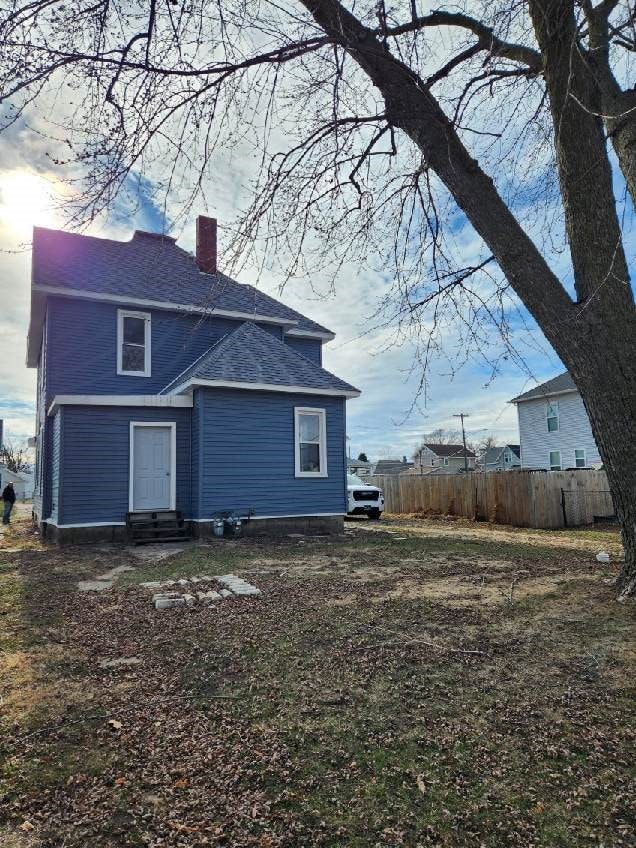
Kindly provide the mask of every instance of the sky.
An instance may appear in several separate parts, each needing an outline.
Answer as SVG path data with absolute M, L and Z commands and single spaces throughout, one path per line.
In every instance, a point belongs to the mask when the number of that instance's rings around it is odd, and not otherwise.
M 467 439 L 474 443 L 493 435 L 501 444 L 518 442 L 516 411 L 509 399 L 563 371 L 562 365 L 531 321 L 529 331 L 517 328 L 516 341 L 526 361 L 523 368 L 511 358 L 502 362 L 494 380 L 487 363 L 470 360 L 456 372 L 452 366 L 462 355 L 460 334 L 449 328 L 445 341 L 446 357 L 431 360 L 425 401 L 417 398 L 421 372 L 413 367 L 414 349 L 410 343 L 393 344 L 393 333 L 373 317 L 391 282 L 383 272 L 348 264 L 340 272 L 333 292 L 327 279 L 291 280 L 280 295 L 281 278 L 274 273 L 258 277 L 258 287 L 332 330 L 337 338 L 324 346 L 324 367 L 361 389 L 361 396 L 348 402 L 348 448 L 352 457 L 363 451 L 372 459 L 413 455 L 423 434 L 440 428 L 458 431 L 457 413 L 466 413 Z M 64 191 L 52 162 L 50 144 L 36 128 L 23 124 L 0 136 L 0 416 L 4 421 L 5 435 L 19 444 L 34 433 L 36 370 L 25 368 L 26 342 L 29 314 L 30 244 L 33 225 L 61 227 L 64 219 L 51 202 L 51 191 Z M 245 197 L 247 170 L 240 157 L 220 154 L 209 171 L 206 188 L 208 208 L 195 208 L 191 217 L 171 233 L 185 249 L 194 250 L 194 216 L 198 213 L 214 215 L 219 221 L 219 268 L 224 271 L 224 225 L 235 217 Z M 95 236 L 129 239 L 135 228 L 160 232 L 164 216 L 149 197 L 153 185 L 140 185 L 149 192 L 135 195 L 138 186 L 130 185 L 131 199 L 121 198 L 86 231 Z M 456 215 L 451 225 L 458 266 L 483 256 L 483 245 L 462 215 Z M 240 282 L 255 283 L 257 273 L 248 267 L 237 276 Z M 168 205 L 167 219 L 174 218 Z
M 420 372 L 410 373 L 414 353 L 409 343 L 391 347 L 391 333 L 385 328 L 371 329 L 378 298 L 387 289 L 383 275 L 349 268 L 340 275 L 333 294 L 319 298 L 305 281 L 289 282 L 280 296 L 278 292 L 279 279 L 261 279 L 258 286 L 335 332 L 336 339 L 324 346 L 324 366 L 361 390 L 361 396 L 348 402 L 349 451 L 354 457 L 363 450 L 371 458 L 412 455 L 422 434 L 440 428 L 457 430 L 456 413 L 467 412 L 467 437 L 476 443 L 486 435 L 495 435 L 502 443 L 518 441 L 515 407 L 508 400 L 532 384 L 527 374 L 512 365 L 490 383 L 488 369 L 473 362 L 452 376 L 447 362 L 434 361 L 430 372 L 426 408 L 421 403 L 413 409 Z M 4 420 L 5 436 L 20 443 L 34 433 L 36 371 L 25 366 L 30 290 L 30 242 L 33 225 L 60 226 L 63 221 L 51 202 L 51 191 L 56 177 L 42 166 L 39 155 L 19 142 L 0 168 L 0 417 Z M 119 207 L 89 230 L 93 235 L 129 239 L 134 229 L 160 230 L 162 218 L 149 200 L 133 211 Z M 208 211 L 220 218 L 219 267 L 223 270 L 223 219 L 234 212 L 235 194 L 231 179 L 225 179 L 215 207 Z M 542 382 L 561 370 L 555 354 L 534 356 L 531 362 L 533 375 Z M 178 233 L 180 246 L 194 251 L 194 225 L 191 221 Z M 253 282 L 248 272 L 239 275 L 242 282 Z

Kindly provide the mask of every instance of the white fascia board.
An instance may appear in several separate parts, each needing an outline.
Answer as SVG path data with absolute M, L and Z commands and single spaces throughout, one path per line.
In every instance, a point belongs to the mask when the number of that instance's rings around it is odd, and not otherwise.
M 170 311 L 179 311 L 194 314 L 238 319 L 289 327 L 293 327 L 298 324 L 298 320 L 281 318 L 253 313 L 246 313 L 238 311 L 217 309 L 213 305 L 207 306 L 198 306 L 146 299 L 133 297 L 126 294 L 115 294 L 95 292 L 88 292 L 62 287 L 35 284 L 32 288 L 33 292 L 87 300 L 123 304 L 127 304 Z
M 543 393 L 525 398 L 515 398 L 508 402 L 516 404 L 539 400 L 548 400 L 553 397 L 569 394 L 579 394 L 578 389 L 568 389 L 559 391 Z
M 191 396 L 157 395 L 55 395 L 47 411 L 47 415 L 52 415 L 61 405 L 96 406 L 160 407 L 174 407 L 192 408 L 193 400 Z
M 335 334 L 331 332 L 312 331 L 295 328 L 286 331 L 284 335 L 296 338 L 318 339 L 316 340 L 329 341 L 335 339 Z
M 362 393 L 358 390 L 326 389 L 309 387 L 280 385 L 272 384 L 217 380 L 210 380 L 195 378 L 190 380 L 173 390 L 168 396 L 189 392 L 195 387 L 228 388 L 255 391 L 265 391 L 298 394 L 306 394 L 324 396 L 332 396 L 350 398 L 358 397 Z
M 43 519 L 43 523 L 52 525 L 60 529 L 67 529 L 82 528 L 97 527 L 126 526 L 126 522 L 115 521 L 97 522 L 78 523 L 72 524 L 61 524 L 51 518 Z

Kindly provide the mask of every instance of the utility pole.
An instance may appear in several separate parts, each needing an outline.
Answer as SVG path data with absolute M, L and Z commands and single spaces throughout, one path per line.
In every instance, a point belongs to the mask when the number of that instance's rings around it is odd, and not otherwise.
M 468 473 L 468 461 L 466 443 L 464 423 L 464 419 L 471 416 L 463 412 L 458 414 L 454 414 L 453 417 L 460 418 L 461 420 L 462 437 L 464 450 L 464 462 L 465 472 Z

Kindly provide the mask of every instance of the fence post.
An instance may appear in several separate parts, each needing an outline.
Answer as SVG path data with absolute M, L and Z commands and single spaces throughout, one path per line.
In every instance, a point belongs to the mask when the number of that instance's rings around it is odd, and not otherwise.
M 566 528 L 568 525 L 567 519 L 566 502 L 565 489 L 561 487 L 561 503 L 564 525 Z

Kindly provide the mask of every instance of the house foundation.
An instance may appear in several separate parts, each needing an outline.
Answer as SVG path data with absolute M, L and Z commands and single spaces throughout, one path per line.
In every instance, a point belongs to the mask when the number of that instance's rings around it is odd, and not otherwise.
M 253 518 L 244 520 L 241 527 L 241 536 L 248 537 L 268 536 L 277 537 L 293 534 L 300 534 L 309 536 L 342 534 L 344 530 L 344 515 L 314 516 L 283 518 Z M 120 544 L 129 542 L 126 525 L 108 525 L 77 527 L 59 527 L 49 522 L 40 522 L 39 528 L 42 538 L 55 544 L 66 545 L 89 544 L 103 542 Z M 186 520 L 185 524 L 189 527 L 192 539 L 218 539 L 213 532 L 213 521 L 190 521 Z

